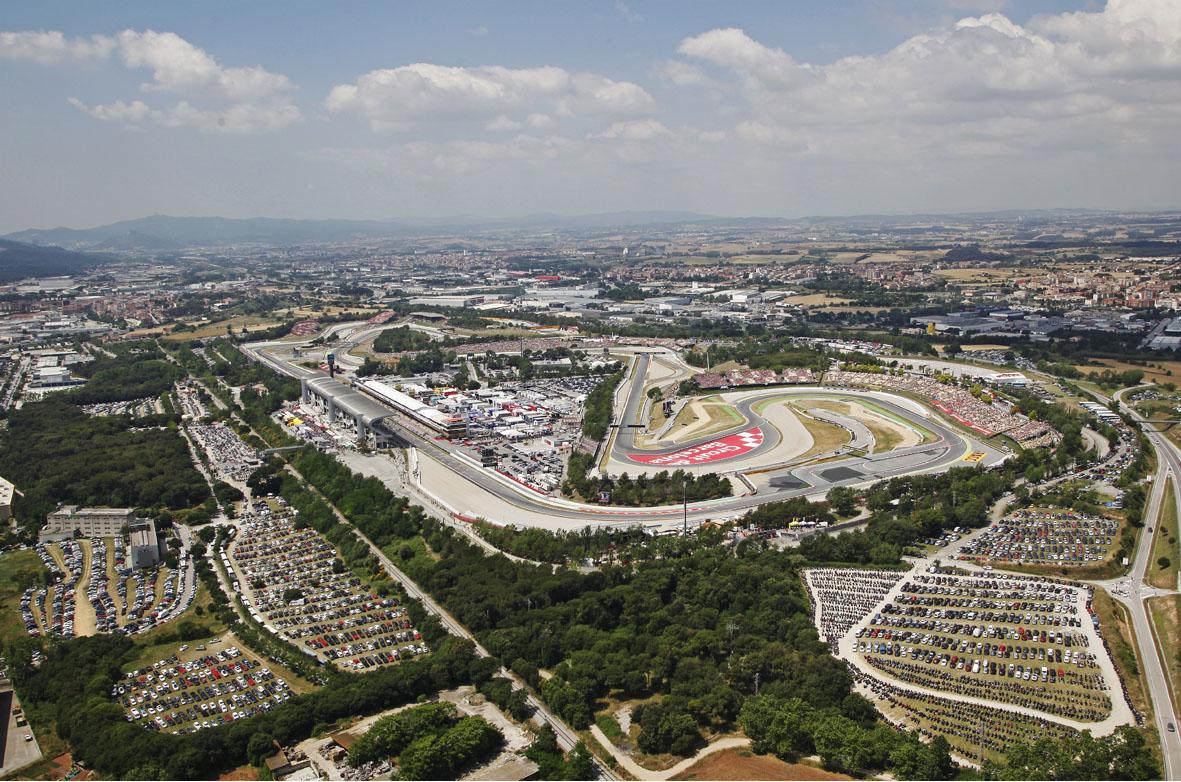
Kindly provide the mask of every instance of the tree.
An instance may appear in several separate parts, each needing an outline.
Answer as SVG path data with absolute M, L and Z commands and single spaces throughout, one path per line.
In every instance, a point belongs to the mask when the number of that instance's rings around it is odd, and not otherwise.
M 269 734 L 262 732 L 256 732 L 251 735 L 247 743 L 247 755 L 252 765 L 261 765 L 265 759 L 275 754 L 277 750 L 274 738 Z
M 841 516 L 849 516 L 854 513 L 856 505 L 856 493 L 851 487 L 835 486 L 831 488 L 826 497 L 827 501 L 835 513 Z

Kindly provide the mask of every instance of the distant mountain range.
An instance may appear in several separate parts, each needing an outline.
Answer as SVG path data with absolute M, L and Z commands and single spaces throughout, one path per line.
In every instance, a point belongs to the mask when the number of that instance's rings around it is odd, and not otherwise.
M 157 215 L 85 229 L 59 228 L 22 230 L 6 235 L 6 239 L 37 245 L 53 245 L 78 250 L 123 252 L 136 250 L 153 252 L 235 244 L 290 245 L 340 242 L 462 230 L 468 231 L 554 228 L 587 229 L 716 221 L 720 218 L 686 212 L 626 212 L 566 217 L 547 214 L 500 220 L 467 216 L 416 219 L 401 221 L 355 220 L 313 220 L 260 218 L 236 219 L 217 217 L 176 217 Z
M 765 217 L 721 217 L 682 211 L 615 212 L 569 216 L 545 213 L 513 218 L 496 219 L 466 215 L 437 218 L 409 218 L 397 220 L 296 219 L 150 216 L 86 229 L 65 228 L 29 229 L 8 234 L 4 239 L 40 246 L 54 246 L 81 251 L 121 253 L 133 252 L 158 253 L 231 245 L 286 246 L 400 238 L 431 235 L 500 234 L 516 231 L 564 231 L 607 232 L 615 229 L 662 228 L 683 225 L 697 225 L 727 228 L 843 226 L 855 233 L 881 229 L 917 233 L 964 228 L 1000 222 L 1032 230 L 1041 225 L 1057 225 L 1064 221 L 1088 223 L 1134 215 L 1141 222 L 1169 225 L 1181 224 L 1179 212 L 1122 212 L 1082 209 L 1050 209 L 963 213 L 891 215 L 818 216 L 795 218 Z
M 58 247 L 44 247 L 0 238 L 0 283 L 8 283 L 31 277 L 45 277 L 74 275 L 85 269 L 101 265 L 111 259 L 103 256 L 66 250 Z

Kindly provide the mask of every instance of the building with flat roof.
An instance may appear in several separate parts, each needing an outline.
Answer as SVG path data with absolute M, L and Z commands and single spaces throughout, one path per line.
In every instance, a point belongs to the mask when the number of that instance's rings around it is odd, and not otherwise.
M 14 485 L 0 476 L 0 523 L 7 522 L 11 520 L 11 508 L 15 491 Z
M 123 535 L 125 530 L 135 519 L 134 510 L 129 508 L 80 508 L 76 506 L 63 506 L 48 516 L 46 524 L 38 534 L 41 543 L 70 539 L 76 535 L 84 537 L 113 537 Z
M 162 549 L 156 531 L 154 522 L 149 519 L 137 519 L 128 526 L 130 562 L 134 568 L 148 568 L 157 565 L 160 561 L 162 554 Z

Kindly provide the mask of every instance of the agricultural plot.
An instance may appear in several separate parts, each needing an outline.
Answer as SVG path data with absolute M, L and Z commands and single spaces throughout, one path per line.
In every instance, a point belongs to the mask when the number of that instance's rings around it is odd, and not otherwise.
M 130 671 L 112 690 L 112 695 L 123 706 L 128 720 L 149 729 L 168 732 L 187 733 L 214 727 L 268 711 L 292 696 L 289 684 L 254 657 L 234 646 L 218 651 L 205 651 L 203 647 L 190 652 L 188 646 L 182 646 L 179 653 L 157 661 L 147 668 Z
M 406 609 L 395 597 L 383 597 L 364 590 L 361 580 L 344 566 L 332 545 L 312 529 L 298 527 L 295 514 L 280 504 L 277 511 L 256 510 L 244 521 L 228 556 L 235 574 L 234 589 L 246 595 L 245 601 L 252 614 L 277 634 L 300 647 L 306 653 L 348 670 L 370 670 L 427 652 L 419 632 L 413 628 Z

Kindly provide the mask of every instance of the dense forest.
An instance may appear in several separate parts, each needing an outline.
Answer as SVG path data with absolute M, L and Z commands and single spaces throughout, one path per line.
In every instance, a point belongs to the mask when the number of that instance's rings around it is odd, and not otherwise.
M 434 345 L 435 341 L 426 333 L 414 330 L 407 326 L 384 329 L 374 340 L 373 349 L 380 353 L 389 353 L 424 350 Z
M 109 258 L 102 256 L 72 251 L 53 246 L 40 246 L 0 238 L 0 283 L 7 283 L 27 278 L 74 275 L 85 270 L 108 262 Z
M 48 646 L 46 659 L 38 667 L 32 664 L 31 652 L 41 640 L 22 638 L 6 651 L 12 676 L 31 721 L 40 724 L 55 724 L 58 734 L 70 743 L 73 758 L 114 779 L 216 779 L 220 773 L 257 759 L 259 750 L 276 740 L 285 744 L 306 739 L 316 730 L 344 717 L 369 714 L 411 702 L 444 689 L 476 681 L 473 674 L 488 668 L 479 665 L 470 643 L 452 638 L 444 639 L 431 655 L 363 674 L 336 674 L 332 685 L 294 698 L 271 711 L 210 730 L 182 736 L 151 731 L 126 720 L 122 708 L 110 700 L 111 687 L 122 678 L 122 666 L 137 656 L 137 647 L 125 636 L 97 635 Z
M 32 402 L 9 412 L 7 429 L 0 433 L 0 472 L 23 492 L 14 499 L 14 514 L 27 534 L 36 533 L 47 515 L 60 503 L 179 511 L 201 505 L 211 498 L 207 484 L 193 465 L 188 447 L 173 425 L 163 426 L 161 420 L 149 428 L 141 428 L 152 421 L 124 416 L 90 416 L 63 399 L 52 397 L 43 401 Z
M 585 409 L 582 430 L 585 436 L 597 442 L 603 441 L 610 425 L 613 411 L 613 403 L 615 391 L 625 374 L 621 371 L 607 377 L 588 393 L 585 402 Z
M 174 384 L 185 375 L 182 369 L 164 358 L 164 354 L 151 342 L 138 342 L 119 345 L 115 357 L 98 356 L 93 362 L 76 365 L 75 372 L 88 380 L 85 385 L 68 393 L 66 399 L 77 404 L 125 401 L 159 396 L 172 388 Z

